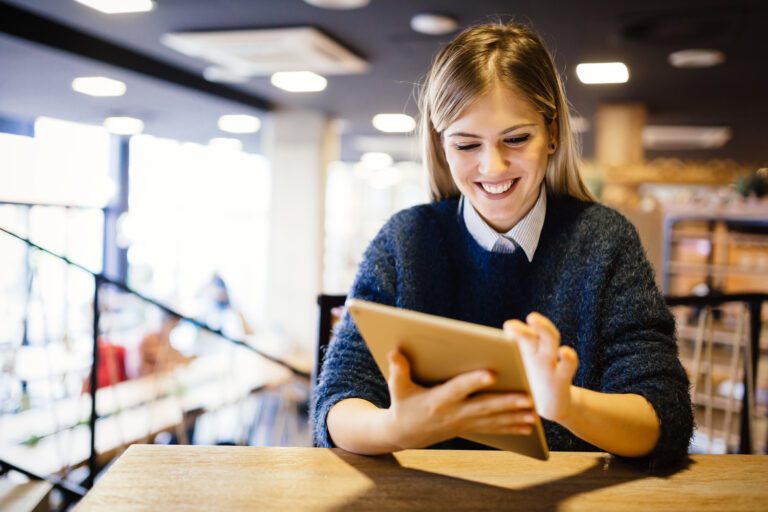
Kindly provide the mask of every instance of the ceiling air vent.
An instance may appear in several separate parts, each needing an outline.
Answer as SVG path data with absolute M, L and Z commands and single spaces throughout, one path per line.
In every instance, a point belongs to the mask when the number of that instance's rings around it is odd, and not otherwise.
M 643 147 L 650 150 L 681 150 L 714 149 L 724 146 L 731 139 L 731 131 L 729 127 L 723 126 L 713 126 L 709 127 L 697 126 L 645 126 L 642 132 Z
M 161 38 L 162 43 L 175 50 L 191 57 L 202 59 L 217 66 L 242 76 L 267 76 L 279 71 L 311 71 L 326 75 L 356 74 L 365 72 L 369 66 L 366 61 L 320 31 L 312 27 L 247 30 L 168 33 Z

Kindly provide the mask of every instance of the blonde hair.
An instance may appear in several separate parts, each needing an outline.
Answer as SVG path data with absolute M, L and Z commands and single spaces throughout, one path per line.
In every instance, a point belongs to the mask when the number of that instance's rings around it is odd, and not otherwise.
M 424 160 L 429 172 L 432 200 L 439 200 L 458 197 L 460 193 L 451 176 L 443 148 L 441 134 L 471 103 L 491 88 L 496 80 L 521 92 L 543 116 L 546 124 L 557 123 L 555 150 L 549 159 L 545 175 L 546 189 L 551 196 L 570 196 L 587 201 L 597 201 L 582 180 L 579 172 L 580 162 L 578 145 L 571 128 L 569 110 L 560 78 L 555 68 L 552 57 L 539 36 L 526 26 L 514 23 L 496 23 L 470 27 L 461 33 L 438 53 L 422 87 L 419 104 L 421 113 L 420 134 Z

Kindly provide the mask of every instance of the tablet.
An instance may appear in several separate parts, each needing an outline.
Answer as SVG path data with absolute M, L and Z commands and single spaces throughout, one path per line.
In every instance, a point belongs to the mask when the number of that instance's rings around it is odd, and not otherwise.
M 485 326 L 383 305 L 357 299 L 348 299 L 347 307 L 381 372 L 388 379 L 388 353 L 397 348 L 410 360 L 412 379 L 421 385 L 430 386 L 444 382 L 462 373 L 480 369 L 489 369 L 497 374 L 497 383 L 483 391 L 519 391 L 531 394 L 522 360 L 516 342 L 505 337 L 502 330 Z M 469 435 L 464 437 L 475 442 L 544 460 L 548 459 L 549 451 L 540 418 L 536 414 L 536 420 L 530 435 Z

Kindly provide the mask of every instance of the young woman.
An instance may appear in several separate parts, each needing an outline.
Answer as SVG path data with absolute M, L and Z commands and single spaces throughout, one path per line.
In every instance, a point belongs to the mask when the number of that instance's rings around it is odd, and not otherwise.
M 533 411 L 530 397 L 516 393 L 482 393 L 496 378 L 484 370 L 463 374 L 430 389 L 412 382 L 407 359 L 397 351 L 390 354 L 390 380 L 385 382 L 349 315 L 345 315 L 328 350 L 313 401 L 314 442 L 368 455 L 428 446 L 464 448 L 481 447 L 458 437 L 468 433 L 529 434 L 536 413 L 542 417 L 551 450 L 603 450 L 658 466 L 675 463 L 686 455 L 693 425 L 688 379 L 678 359 L 673 320 L 654 282 L 653 274 L 634 228 L 618 213 L 598 204 L 580 179 L 578 156 L 562 86 L 551 57 L 540 38 L 529 29 L 516 23 L 473 26 L 459 35 L 438 54 L 421 90 L 421 131 L 425 164 L 430 174 L 433 202 L 400 212 L 390 219 L 367 249 L 349 296 L 505 329 L 520 345 L 536 406 Z

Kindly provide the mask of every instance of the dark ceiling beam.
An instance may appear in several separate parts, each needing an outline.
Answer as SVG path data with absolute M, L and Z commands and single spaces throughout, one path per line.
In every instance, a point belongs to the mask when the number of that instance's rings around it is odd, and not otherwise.
M 98 37 L 82 32 L 71 27 L 4 3 L 0 3 L 0 30 L 10 35 L 101 62 L 165 81 L 174 84 L 262 110 L 268 111 L 273 109 L 274 105 L 264 98 L 210 82 L 197 75 L 175 66 L 141 53 L 107 41 Z

